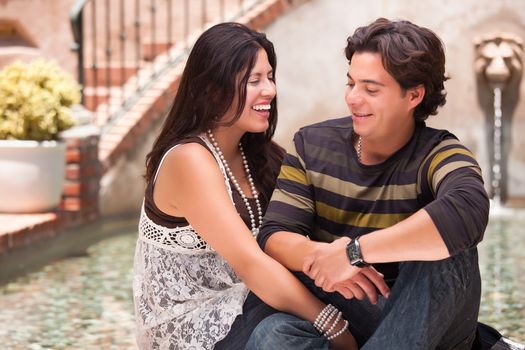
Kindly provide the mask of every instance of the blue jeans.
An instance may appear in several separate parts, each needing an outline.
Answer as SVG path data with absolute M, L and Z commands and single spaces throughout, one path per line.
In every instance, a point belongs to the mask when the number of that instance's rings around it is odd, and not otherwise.
M 470 349 L 475 338 L 481 290 L 477 251 L 475 248 L 444 260 L 427 262 L 404 262 L 400 264 L 398 277 L 388 299 L 380 298 L 378 305 L 373 305 L 367 300 L 345 299 L 337 293 L 326 293 L 316 287 L 310 279 L 301 273 L 297 275 L 307 287 L 326 303 L 331 303 L 340 309 L 350 324 L 350 329 L 362 350 L 403 349 L 411 350 L 426 349 Z M 276 349 L 329 349 L 328 342 L 310 323 L 286 314 L 279 313 L 264 319 L 254 331 L 246 346 L 246 350 Z

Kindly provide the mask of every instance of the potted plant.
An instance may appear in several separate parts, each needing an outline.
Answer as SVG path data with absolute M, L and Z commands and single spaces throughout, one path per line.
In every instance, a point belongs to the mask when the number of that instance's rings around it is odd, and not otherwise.
M 23 213 L 48 211 L 56 207 L 61 199 L 65 168 L 65 144 L 59 141 L 60 132 L 74 126 L 70 106 L 80 102 L 80 86 L 72 77 L 53 62 L 40 59 L 30 63 L 17 62 L 5 67 L 0 74 L 0 212 Z

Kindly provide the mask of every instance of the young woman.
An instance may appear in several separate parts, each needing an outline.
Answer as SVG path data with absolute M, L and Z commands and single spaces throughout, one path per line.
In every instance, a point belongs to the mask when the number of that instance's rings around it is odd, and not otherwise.
M 138 333 L 138 344 L 141 349 L 242 349 L 256 324 L 277 309 L 311 321 L 335 348 L 355 349 L 355 342 L 339 312 L 315 298 L 282 266 L 261 251 L 255 239 L 283 157 L 283 150 L 271 141 L 277 121 L 275 75 L 276 59 L 272 43 L 262 34 L 235 23 L 223 23 L 206 30 L 195 44 L 189 56 L 173 106 L 146 162 L 146 192 L 140 220 L 135 262 L 134 295 Z M 249 289 L 270 306 L 264 305 Z

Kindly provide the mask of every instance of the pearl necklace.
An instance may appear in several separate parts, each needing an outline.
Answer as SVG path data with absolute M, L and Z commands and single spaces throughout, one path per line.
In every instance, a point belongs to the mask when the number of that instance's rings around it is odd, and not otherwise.
M 251 230 L 254 236 L 258 234 L 263 218 L 262 209 L 258 197 L 258 193 L 255 187 L 243 148 L 241 143 L 239 143 L 239 147 L 246 176 L 250 186 L 252 195 L 255 199 L 258 217 L 258 226 L 256 225 L 255 216 L 247 198 L 230 168 L 210 129 L 207 132 L 208 137 L 219 157 L 229 177 L 243 200 L 249 215 L 251 223 Z
M 358 136 L 357 145 L 357 157 L 359 161 L 360 162 L 361 162 L 362 146 L 362 140 L 361 136 Z

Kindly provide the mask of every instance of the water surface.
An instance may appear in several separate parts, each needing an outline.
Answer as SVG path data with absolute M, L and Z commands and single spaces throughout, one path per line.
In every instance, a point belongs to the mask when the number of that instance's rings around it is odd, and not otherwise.
M 135 350 L 132 296 L 131 292 L 132 264 L 136 235 L 136 220 L 127 220 L 116 225 L 99 227 L 97 232 L 87 232 L 94 242 L 87 241 L 88 249 L 80 249 L 77 237 L 72 241 L 59 244 L 78 250 L 73 256 L 59 257 L 37 270 L 15 279 L 0 287 L 0 341 L 3 349 L 77 349 L 87 350 L 96 349 Z M 484 242 L 480 246 L 480 261 L 483 283 L 483 290 L 480 320 L 497 327 L 501 332 L 515 340 L 525 342 L 525 216 L 514 214 L 490 219 Z M 100 239 L 108 231 L 113 231 L 111 237 Z M 36 255 L 43 248 L 29 253 Z

